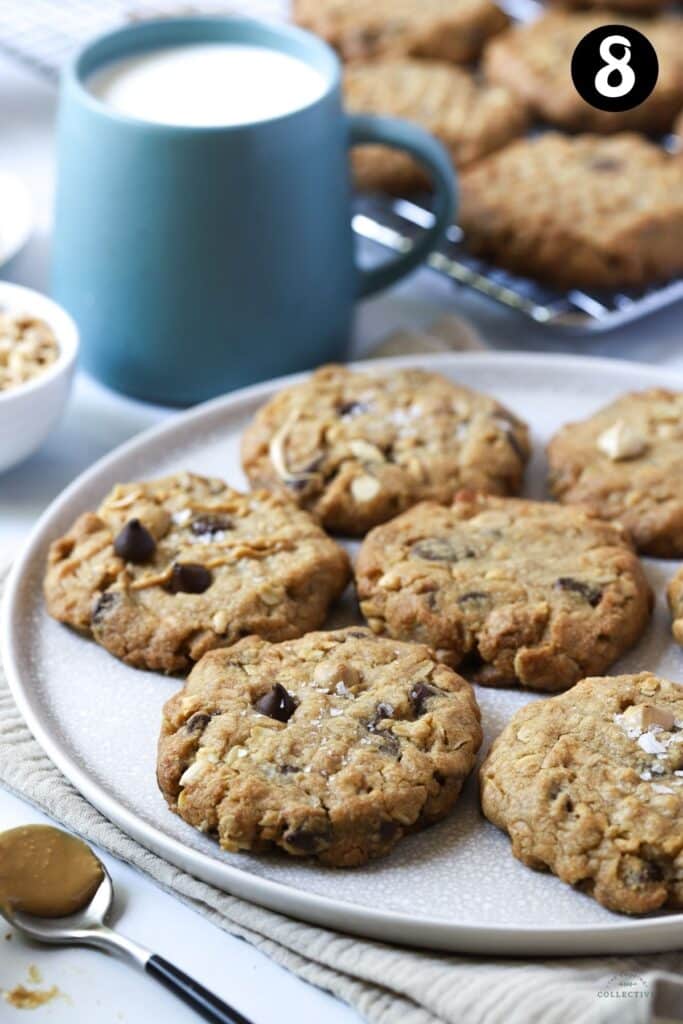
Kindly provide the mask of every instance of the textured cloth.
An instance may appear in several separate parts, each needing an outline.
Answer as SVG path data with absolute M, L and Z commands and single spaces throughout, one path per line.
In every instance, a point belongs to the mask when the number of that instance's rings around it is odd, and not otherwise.
M 129 838 L 88 803 L 48 759 L 30 733 L 15 706 L 0 667 L 0 783 L 99 847 L 141 870 L 221 928 L 248 941 L 305 980 L 324 988 L 351 1004 L 372 1024 L 644 1024 L 655 1021 L 654 1008 L 661 1007 L 667 1021 L 683 1020 L 683 986 L 674 976 L 683 972 L 683 952 L 655 956 L 544 960 L 499 960 L 415 951 L 365 940 L 299 922 L 228 895 L 178 869 Z

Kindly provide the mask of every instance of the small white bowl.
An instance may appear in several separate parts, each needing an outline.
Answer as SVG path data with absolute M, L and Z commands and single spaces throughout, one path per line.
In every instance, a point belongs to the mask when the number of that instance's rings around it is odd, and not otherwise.
M 58 358 L 43 372 L 25 383 L 0 392 L 0 473 L 18 463 L 34 452 L 45 440 L 62 413 L 70 391 L 79 344 L 78 331 L 73 320 L 59 305 L 36 291 L 10 283 L 0 282 L 0 311 L 15 314 L 28 314 L 44 320 L 54 332 L 59 350 Z

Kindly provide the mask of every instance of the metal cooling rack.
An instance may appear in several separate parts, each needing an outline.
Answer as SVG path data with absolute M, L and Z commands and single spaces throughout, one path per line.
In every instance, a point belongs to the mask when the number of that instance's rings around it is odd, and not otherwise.
M 0 50 L 55 80 L 63 63 L 89 38 L 130 21 L 187 14 L 238 13 L 273 19 L 285 17 L 289 6 L 286 0 L 200 0 L 196 3 L 156 0 L 0 0 Z M 608 330 L 683 300 L 683 279 L 662 286 L 639 291 L 589 292 L 578 290 L 563 292 L 543 288 L 538 282 L 513 275 L 467 254 L 461 229 L 453 225 L 445 242 L 426 261 L 431 269 L 536 322 L 555 329 L 583 333 Z M 352 226 L 358 235 L 395 252 L 408 251 L 419 231 L 433 222 L 431 212 L 418 202 L 379 196 L 358 198 Z M 535 0 L 503 0 L 502 5 L 514 19 L 525 21 L 535 18 L 542 6 Z

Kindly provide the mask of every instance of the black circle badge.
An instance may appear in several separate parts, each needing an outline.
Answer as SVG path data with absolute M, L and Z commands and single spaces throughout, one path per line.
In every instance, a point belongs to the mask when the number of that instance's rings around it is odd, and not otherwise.
M 659 68 L 656 52 L 649 40 L 640 32 L 628 26 L 617 24 L 610 24 L 595 29 L 585 35 L 574 51 L 571 63 L 571 75 L 575 88 L 585 101 L 597 109 L 612 112 L 626 111 L 638 106 L 650 95 L 657 81 Z

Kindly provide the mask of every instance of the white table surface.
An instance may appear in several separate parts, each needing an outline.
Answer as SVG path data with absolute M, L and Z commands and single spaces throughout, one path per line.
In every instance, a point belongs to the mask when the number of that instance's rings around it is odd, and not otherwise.
M 119 925 L 122 931 L 157 950 L 216 991 L 256 1023 L 349 1024 L 360 1019 L 348 1007 L 290 975 L 249 946 L 220 931 L 125 865 L 105 856 L 119 896 Z M 519 348 L 582 352 L 663 363 L 683 371 L 683 309 L 681 305 L 614 333 L 590 340 L 555 337 L 423 271 L 389 293 L 368 302 L 358 311 L 355 351 L 363 351 L 391 328 L 424 326 L 442 312 L 456 312 L 470 317 L 493 345 L 507 349 Z M 122 398 L 81 374 L 77 379 L 67 414 L 44 448 L 21 466 L 0 476 L 0 562 L 13 554 L 49 501 L 86 466 L 140 430 L 172 415 L 171 411 Z M 33 1012 L 37 1019 L 54 1023 L 94 1019 L 100 1024 L 141 1024 L 161 1018 L 168 1024 L 188 1024 L 198 1018 L 145 977 L 100 954 L 84 950 L 48 951 L 33 947 L 14 935 L 11 941 L 0 941 L 0 989 L 26 982 L 28 964 L 38 965 L 47 986 L 55 984 L 66 995 Z M 47 290 L 53 165 L 53 127 L 55 98 L 51 89 L 30 73 L 0 59 L 0 167 L 20 174 L 30 187 L 36 207 L 36 230 L 30 243 L 11 265 L 0 270 L 0 277 L 43 290 Z M 0 790 L 0 829 L 43 819 L 33 808 Z M 0 1021 L 22 1020 L 21 1013 L 0 1001 Z

